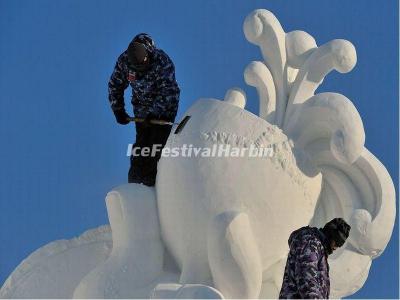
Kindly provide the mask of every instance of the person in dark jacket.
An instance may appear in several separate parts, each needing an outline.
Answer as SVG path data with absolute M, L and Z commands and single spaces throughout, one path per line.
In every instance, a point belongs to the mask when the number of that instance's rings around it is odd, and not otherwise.
M 149 120 L 161 120 L 174 122 L 177 112 L 180 94 L 180 90 L 175 78 L 175 67 L 168 55 L 162 50 L 156 47 L 152 38 L 147 33 L 142 33 L 135 36 L 126 50 L 119 56 L 108 84 L 109 98 L 110 105 L 118 123 L 125 125 L 129 123 L 130 115 L 125 111 L 124 96 L 124 91 L 130 85 L 132 89 L 132 102 L 135 117 L 145 119 L 143 123 L 136 123 L 136 139 L 130 160 L 130 168 L 128 174 L 128 183 L 142 183 L 149 186 L 154 186 L 157 170 L 157 163 L 161 155 L 161 150 L 164 146 L 171 130 L 171 125 L 152 125 Z M 144 147 L 152 148 L 153 145 L 159 145 L 155 156 L 146 156 L 139 154 Z
M 351 228 L 342 218 L 335 218 L 329 222 L 322 228 L 318 228 L 306 226 L 294 231 L 290 236 L 288 242 L 290 248 L 284 273 L 283 281 L 279 297 L 281 299 L 329 299 L 330 286 L 328 256 L 335 250 L 343 245 L 348 237 Z

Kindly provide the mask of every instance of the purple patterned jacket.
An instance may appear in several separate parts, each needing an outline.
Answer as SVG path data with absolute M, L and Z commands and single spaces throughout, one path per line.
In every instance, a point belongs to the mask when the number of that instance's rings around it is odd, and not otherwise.
M 124 100 L 124 91 L 130 84 L 132 88 L 132 98 L 131 103 L 133 104 L 135 117 L 145 118 L 150 112 L 154 118 L 169 121 L 174 121 L 178 108 L 180 93 L 180 89 L 176 81 L 174 64 L 167 54 L 159 48 L 155 48 L 151 54 L 151 63 L 149 69 L 142 73 L 132 70 L 129 66 L 127 51 L 125 51 L 119 56 L 108 84 L 109 100 L 113 111 L 124 109 L 125 105 Z
M 288 241 L 290 249 L 288 256 L 284 274 L 283 282 L 279 297 L 281 299 L 328 299 L 330 291 L 329 266 L 328 261 L 328 253 L 325 248 L 328 247 L 326 236 L 317 228 L 306 226 L 294 231 L 290 236 Z

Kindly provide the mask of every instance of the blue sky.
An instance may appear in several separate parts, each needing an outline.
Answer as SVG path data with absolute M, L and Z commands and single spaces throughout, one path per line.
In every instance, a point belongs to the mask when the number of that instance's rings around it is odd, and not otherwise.
M 116 125 L 107 101 L 107 83 L 116 59 L 136 33 L 149 32 L 158 45 L 168 53 L 175 63 L 177 79 L 182 89 L 179 116 L 199 97 L 223 98 L 227 89 L 237 85 L 245 90 L 249 99 L 247 109 L 257 112 L 256 91 L 244 83 L 243 70 L 251 60 L 261 59 L 259 50 L 245 40 L 241 26 L 246 15 L 256 8 L 266 8 L 276 15 L 286 31 L 301 29 L 313 35 L 319 45 L 335 38 L 348 39 L 357 47 L 358 65 L 348 74 L 331 73 L 318 91 L 333 91 L 341 93 L 352 100 L 363 118 L 366 135 L 366 147 L 385 164 L 397 186 L 398 175 L 398 0 L 379 1 L 320 1 L 140 1 L 0 1 L 0 139 L 0 212 L 0 286 L 20 261 L 36 249 L 53 240 L 74 237 L 86 230 L 108 222 L 104 200 L 105 194 L 114 186 L 126 181 L 129 162 L 125 154 L 127 144 L 134 140 L 134 127 Z M 367 282 L 352 298 L 398 298 L 398 218 L 393 236 L 385 252 L 373 262 Z

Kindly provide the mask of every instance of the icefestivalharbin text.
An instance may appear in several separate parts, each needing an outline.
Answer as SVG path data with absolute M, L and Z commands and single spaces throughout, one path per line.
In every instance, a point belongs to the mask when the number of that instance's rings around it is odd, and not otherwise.
M 357 60 L 355 47 L 347 40 L 336 39 L 319 46 L 311 35 L 303 31 L 286 32 L 271 11 L 260 9 L 249 14 L 244 21 L 243 30 L 248 41 L 260 48 L 263 60 L 250 62 L 243 73 L 246 83 L 257 88 L 261 108 L 258 117 L 245 109 L 246 95 L 238 87 L 228 90 L 224 99 L 199 99 L 186 112 L 191 118 L 180 133 L 169 135 L 166 147 L 171 148 L 193 145 L 203 148 L 218 144 L 240 147 L 275 144 L 273 155 L 269 158 L 227 157 L 160 157 L 155 188 L 134 184 L 126 184 L 115 187 L 105 196 L 110 225 L 91 230 L 76 239 L 56 241 L 37 250 L 19 265 L 6 281 L 0 292 L 1 298 L 277 298 L 281 284 L 288 250 L 287 239 L 292 231 L 308 224 L 319 227 L 337 216 L 345 219 L 352 228 L 346 244 L 329 257 L 331 285 L 330 298 L 339 298 L 351 295 L 363 286 L 373 260 L 383 252 L 391 237 L 395 218 L 395 191 L 389 174 L 377 158 L 366 149 L 363 123 L 357 110 L 349 99 L 338 93 L 314 93 L 327 74 L 333 70 L 343 73 L 351 71 Z
M 187 145 L 185 144 L 180 147 L 172 147 L 174 148 L 166 147 L 162 148 L 162 144 L 155 144 L 151 147 L 136 147 L 132 144 L 129 144 L 126 154 L 128 156 L 134 156 L 155 157 L 161 150 L 161 157 L 201 157 L 205 158 L 216 157 L 263 157 L 265 158 L 272 157 L 274 152 L 274 147 L 270 145 L 263 147 L 258 147 L 252 144 L 248 147 L 235 147 L 228 144 L 215 144 L 210 147 L 196 147 L 191 144 Z

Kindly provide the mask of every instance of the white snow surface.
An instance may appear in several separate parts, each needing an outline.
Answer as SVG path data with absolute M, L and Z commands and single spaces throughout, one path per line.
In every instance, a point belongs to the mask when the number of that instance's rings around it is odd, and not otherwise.
M 112 244 L 111 231 L 109 226 L 105 225 L 85 232 L 79 237 L 69 240 L 60 240 L 52 242 L 40 248 L 34 252 L 24 260 L 20 264 L 13 272 L 5 282 L 0 291 L 0 298 L 72 298 L 74 290 L 84 276 L 95 267 L 106 259 L 112 248 Z

